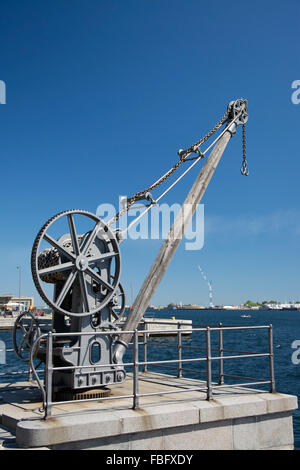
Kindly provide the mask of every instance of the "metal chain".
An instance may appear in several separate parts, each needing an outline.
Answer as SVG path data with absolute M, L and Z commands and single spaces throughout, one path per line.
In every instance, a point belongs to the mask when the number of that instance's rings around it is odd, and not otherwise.
M 200 146 L 203 143 L 215 133 L 222 125 L 226 119 L 229 115 L 230 111 L 230 108 L 228 108 L 226 112 L 212 130 L 207 133 L 203 138 L 196 143 L 190 147 L 185 151 L 184 150 L 184 154 L 183 158 L 185 158 L 189 154 L 196 151 Z
M 52 247 L 54 248 L 49 248 L 42 251 L 38 256 L 38 270 L 40 270 L 54 266 L 58 265 L 61 259 L 61 255 L 56 248 Z M 39 276 L 44 282 L 49 283 L 56 283 L 60 281 L 65 281 L 70 272 L 69 270 L 64 272 L 55 272 L 50 274 L 44 275 Z M 62 243 L 63 248 L 69 248 L 73 246 L 71 240 L 67 240 Z M 81 242 L 83 235 L 78 235 L 78 242 Z
M 247 176 L 249 175 L 249 171 L 247 166 L 246 155 L 246 127 L 244 123 L 243 125 L 243 139 L 242 143 L 243 147 L 243 157 L 241 170 L 241 174 Z
M 150 186 L 142 191 L 140 191 L 127 200 L 127 206 L 123 209 L 112 219 L 107 224 L 107 226 L 114 224 L 117 220 L 129 210 L 133 203 L 148 192 L 159 186 L 171 176 L 187 158 L 191 153 L 195 153 L 199 156 L 194 158 L 203 158 L 204 156 L 199 149 L 202 143 L 209 139 L 223 124 L 230 113 L 231 109 L 229 107 L 227 111 L 222 117 L 218 123 L 202 138 L 192 146 L 185 150 L 181 150 L 178 152 L 180 159 L 169 171 Z M 55 266 L 59 263 L 60 255 L 55 248 L 49 248 L 40 253 L 38 260 L 38 269 L 40 270 L 48 267 Z M 45 282 L 50 283 L 55 283 L 59 281 L 65 281 L 66 277 L 66 273 L 57 272 L 46 275 L 41 275 L 41 279 Z M 249 172 L 246 159 L 246 127 L 243 123 L 243 158 L 241 172 L 243 175 L 248 176 Z M 66 240 L 63 244 L 63 248 L 68 248 L 72 245 L 70 240 Z M 78 239 L 81 240 L 83 236 L 79 236 Z M 150 198 L 152 204 L 153 202 Z
M 179 161 L 163 176 L 156 182 L 147 188 L 137 193 L 133 197 L 128 198 L 127 202 L 127 206 L 118 213 L 108 224 L 108 226 L 113 224 L 123 215 L 127 212 L 135 201 L 141 196 L 154 189 L 160 185 L 170 177 L 181 165 L 191 153 L 197 153 L 201 157 L 201 153 L 199 149 L 200 145 L 210 138 L 222 125 L 224 123 L 230 112 L 230 108 L 228 108 L 226 112 L 215 126 L 201 139 L 193 145 L 187 149 L 178 152 L 180 157 Z

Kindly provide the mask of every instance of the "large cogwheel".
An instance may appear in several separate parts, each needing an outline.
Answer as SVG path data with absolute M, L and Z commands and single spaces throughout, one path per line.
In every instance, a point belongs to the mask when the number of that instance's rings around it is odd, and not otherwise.
M 31 267 L 33 279 L 36 287 L 43 300 L 55 311 L 64 315 L 77 316 L 93 315 L 105 307 L 113 298 L 116 293 L 119 284 L 121 272 L 121 259 L 119 245 L 115 235 L 102 220 L 92 213 L 81 210 L 70 210 L 59 213 L 46 222 L 39 232 L 34 242 L 31 257 Z M 76 306 L 76 311 L 67 305 L 66 299 L 69 297 L 76 285 L 79 290 L 82 303 Z M 45 283 L 56 283 L 52 299 L 45 288 Z M 77 225 L 84 228 L 84 235 L 77 233 Z

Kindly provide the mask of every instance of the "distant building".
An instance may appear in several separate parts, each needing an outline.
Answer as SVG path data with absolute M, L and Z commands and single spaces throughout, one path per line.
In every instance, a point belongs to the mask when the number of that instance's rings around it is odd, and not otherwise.
M 205 307 L 201 305 L 193 304 L 186 304 L 181 306 L 181 308 L 184 310 L 192 310 L 205 309 Z
M 11 294 L 2 294 L 4 295 L 0 295 L 0 309 L 2 310 L 6 309 L 11 310 L 19 310 L 26 311 L 30 309 L 28 308 L 34 307 L 34 297 L 20 296 L 22 297 L 16 297 Z

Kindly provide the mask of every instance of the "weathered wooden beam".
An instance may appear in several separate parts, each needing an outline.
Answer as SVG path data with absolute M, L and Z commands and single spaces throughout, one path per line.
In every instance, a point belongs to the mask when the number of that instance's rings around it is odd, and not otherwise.
M 164 274 L 188 226 L 197 207 L 203 196 L 217 166 L 234 130 L 235 126 L 231 131 L 227 130 L 217 142 L 213 148 L 205 164 L 200 172 L 182 206 L 166 238 L 163 243 L 157 256 L 135 300 L 131 311 L 123 327 L 123 331 L 131 331 L 136 329 L 146 310 L 154 293 L 159 285 Z M 116 363 L 120 361 L 132 337 L 131 333 L 124 333 L 120 335 L 115 351 L 115 355 Z

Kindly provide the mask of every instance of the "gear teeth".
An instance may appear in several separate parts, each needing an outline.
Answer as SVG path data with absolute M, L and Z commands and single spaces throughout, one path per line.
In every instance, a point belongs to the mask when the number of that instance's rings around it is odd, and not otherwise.
M 78 317 L 83 316 L 93 315 L 98 312 L 106 306 L 114 295 L 119 283 L 121 270 L 120 263 L 121 263 L 119 245 L 112 231 L 109 238 L 115 242 L 115 247 L 114 251 L 118 251 L 119 261 L 117 280 L 114 280 L 112 292 L 107 295 L 96 309 L 89 312 L 75 313 L 66 311 L 55 305 L 54 301 L 50 300 L 45 293 L 42 287 L 38 273 L 38 251 L 40 243 L 44 236 L 49 226 L 56 220 L 64 216 L 71 214 L 75 214 L 84 215 L 91 218 L 96 222 L 101 222 L 106 232 L 110 230 L 105 223 L 94 214 L 80 209 L 76 209 L 70 210 L 63 211 L 53 216 L 44 224 L 38 233 L 34 241 L 31 253 L 31 268 L 32 276 L 36 289 L 43 300 L 56 312 L 66 315 L 74 316 Z

